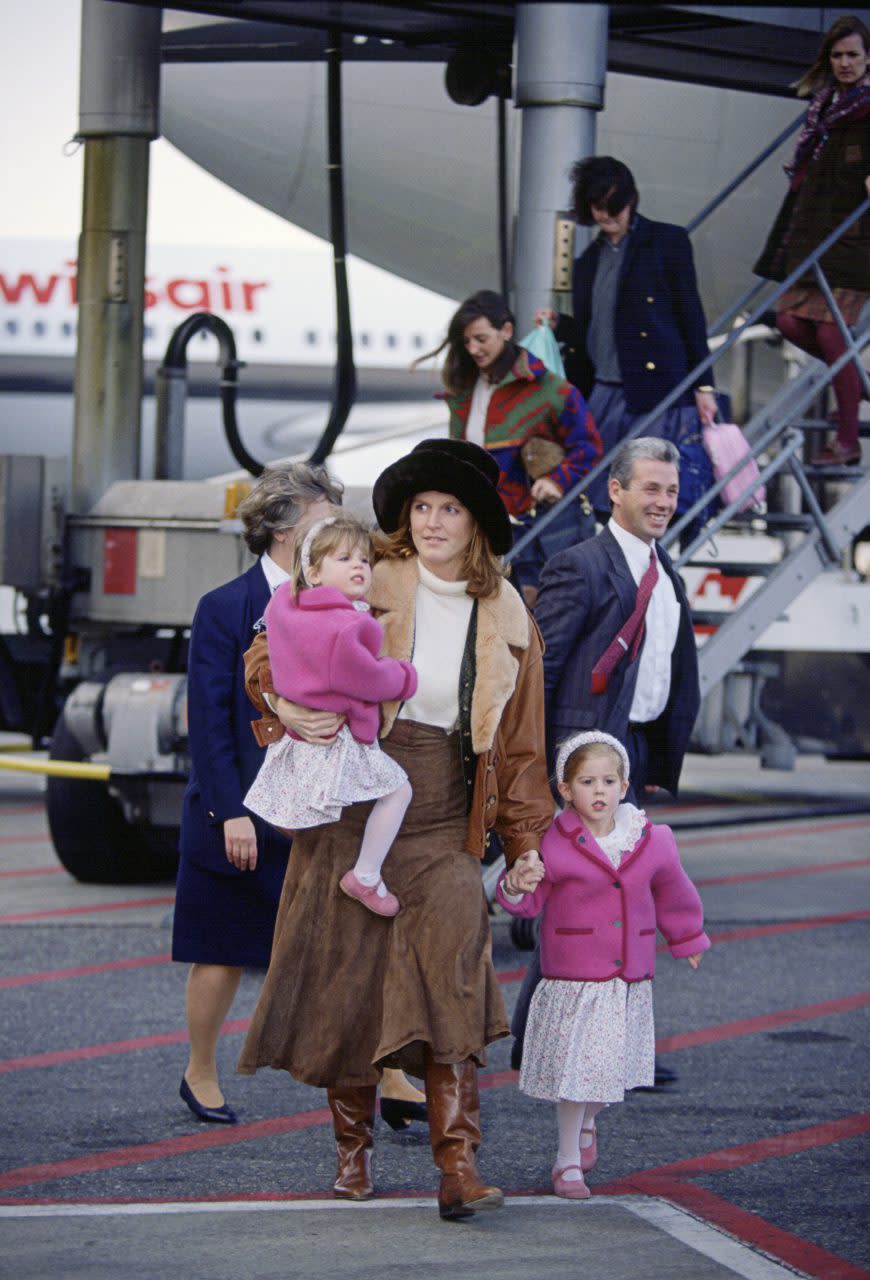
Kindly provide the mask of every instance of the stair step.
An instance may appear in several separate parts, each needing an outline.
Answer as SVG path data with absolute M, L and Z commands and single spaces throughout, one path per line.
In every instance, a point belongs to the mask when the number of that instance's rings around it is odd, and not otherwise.
M 808 477 L 815 479 L 834 480 L 838 482 L 849 481 L 853 482 L 862 479 L 866 473 L 866 469 L 860 465 L 826 466 L 818 466 L 806 461 L 803 466 Z
M 789 424 L 793 427 L 808 433 L 815 431 L 824 432 L 833 432 L 837 424 L 828 419 L 812 419 L 795 419 Z M 859 419 L 859 436 L 870 439 L 870 420 Z
M 717 571 L 724 577 L 742 577 L 765 576 L 771 573 L 777 566 L 780 561 L 748 561 L 744 562 L 711 560 L 691 560 L 681 567 Z
M 815 527 L 815 522 L 811 514 L 799 513 L 769 512 L 764 517 L 769 530 L 778 532 L 789 531 L 807 530 Z

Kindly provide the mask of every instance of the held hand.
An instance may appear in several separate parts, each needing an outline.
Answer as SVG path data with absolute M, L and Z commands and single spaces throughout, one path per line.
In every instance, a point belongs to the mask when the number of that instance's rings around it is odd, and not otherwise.
M 537 850 L 530 850 L 519 857 L 505 877 L 504 886 L 507 892 L 514 895 L 533 891 L 544 875 L 545 871 L 544 865 Z
M 248 870 L 252 871 L 256 868 L 258 856 L 256 834 L 252 820 L 247 815 L 226 820 L 223 825 L 227 860 L 238 869 L 243 871 Z
M 555 330 L 558 322 L 558 314 L 551 308 L 539 308 L 535 311 L 533 319 L 536 326 L 540 326 L 547 325 Z
M 696 390 L 694 393 L 697 412 L 702 423 L 706 425 L 713 422 L 718 412 L 718 405 L 714 392 Z
M 700 965 L 703 953 L 698 953 L 698 954 L 687 957 L 689 965 L 696 971 Z
M 537 503 L 542 503 L 550 506 L 562 497 L 562 489 L 552 480 L 546 476 L 542 476 L 533 483 L 530 491 L 532 499 Z
M 332 712 L 312 709 L 292 702 L 282 697 L 273 695 L 277 714 L 284 727 L 291 729 L 303 740 L 309 743 L 325 745 L 332 741 L 344 723 L 344 715 Z
M 867 192 L 868 196 L 870 196 L 870 174 L 865 179 L 865 188 Z

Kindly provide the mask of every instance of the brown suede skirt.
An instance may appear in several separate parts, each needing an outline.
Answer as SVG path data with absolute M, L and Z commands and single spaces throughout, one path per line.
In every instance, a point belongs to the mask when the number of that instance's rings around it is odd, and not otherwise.
M 489 920 L 478 861 L 464 849 L 467 820 L 458 734 L 399 720 L 381 746 L 408 772 L 414 799 L 383 867 L 384 880 L 403 905 L 393 920 L 378 917 L 339 891 L 338 880 L 355 862 L 371 803 L 347 807 L 338 823 L 302 831 L 294 839 L 278 913 L 271 962 L 236 1069 L 246 1075 L 263 1066 L 285 1069 L 302 1082 L 324 1087 L 376 1084 L 382 1066 L 397 1066 L 422 1076 L 424 1046 L 428 1046 L 437 1062 L 458 1062 L 470 1058 L 485 1066 L 485 1045 L 510 1033 L 505 1008 L 492 962 Z

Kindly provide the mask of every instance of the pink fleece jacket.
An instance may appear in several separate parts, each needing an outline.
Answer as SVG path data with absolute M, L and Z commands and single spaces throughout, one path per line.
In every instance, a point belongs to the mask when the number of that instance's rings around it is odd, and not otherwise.
M 387 700 L 408 700 L 417 690 L 417 674 L 411 662 L 378 656 L 383 644 L 383 629 L 368 611 L 360 611 L 336 588 L 320 586 L 303 590 L 295 599 L 288 584 L 281 585 L 273 595 L 264 614 L 273 688 L 288 700 L 313 708 L 344 713 L 354 739 L 368 744 L 376 740 L 380 722 L 380 702 Z
M 634 848 L 624 856 L 617 871 L 574 812 L 568 809 L 553 822 L 540 846 L 547 873 L 536 889 L 513 904 L 505 898 L 501 882 L 496 892 L 501 905 L 514 916 L 535 917 L 546 907 L 541 926 L 541 965 L 544 978 L 604 982 L 618 976 L 631 983 L 652 978 L 655 972 L 656 930 L 660 929 L 675 959 L 706 951 L 712 944 L 703 929 L 703 908 L 697 891 L 682 867 L 671 828 L 647 822 Z

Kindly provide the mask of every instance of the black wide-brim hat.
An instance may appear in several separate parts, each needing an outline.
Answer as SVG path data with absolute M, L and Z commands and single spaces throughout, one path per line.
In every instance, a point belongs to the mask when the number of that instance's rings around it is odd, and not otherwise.
M 483 448 L 470 442 L 436 437 L 422 441 L 408 454 L 385 469 L 375 482 L 371 499 L 379 527 L 388 534 L 396 531 L 405 502 L 419 492 L 436 491 L 454 496 L 469 510 L 486 536 L 494 553 L 501 555 L 510 550 L 513 540 L 510 518 L 496 487 L 500 473 L 497 463 Z

